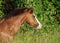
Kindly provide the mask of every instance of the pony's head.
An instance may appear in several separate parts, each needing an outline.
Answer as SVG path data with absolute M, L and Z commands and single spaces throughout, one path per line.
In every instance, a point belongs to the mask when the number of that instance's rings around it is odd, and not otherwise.
M 38 20 L 35 15 L 33 11 L 33 8 L 31 7 L 26 10 L 27 11 L 26 14 L 27 15 L 26 22 L 30 25 L 37 28 L 37 29 L 41 29 L 42 25 Z

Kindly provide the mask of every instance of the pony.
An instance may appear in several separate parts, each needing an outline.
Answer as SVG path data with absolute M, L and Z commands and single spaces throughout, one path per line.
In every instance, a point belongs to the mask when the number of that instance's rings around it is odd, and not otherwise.
M 17 32 L 23 23 L 25 22 L 31 26 L 36 27 L 36 29 L 41 29 L 42 25 L 38 20 L 35 15 L 33 11 L 33 8 L 31 7 L 28 8 L 26 7 L 22 8 L 17 8 L 13 10 L 6 16 L 4 18 L 0 23 L 0 39 L 1 43 L 12 43 L 13 37 Z

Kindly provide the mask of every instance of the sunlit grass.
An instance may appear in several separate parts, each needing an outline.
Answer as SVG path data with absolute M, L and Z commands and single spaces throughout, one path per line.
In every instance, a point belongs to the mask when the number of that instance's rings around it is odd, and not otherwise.
M 58 24 L 54 25 L 50 25 L 42 26 L 44 27 L 40 30 L 37 30 L 33 28 L 29 27 L 22 26 L 18 33 L 17 34 L 14 38 L 14 39 L 13 43 L 60 43 L 60 33 L 59 29 L 60 31 L 59 27 L 60 28 Z

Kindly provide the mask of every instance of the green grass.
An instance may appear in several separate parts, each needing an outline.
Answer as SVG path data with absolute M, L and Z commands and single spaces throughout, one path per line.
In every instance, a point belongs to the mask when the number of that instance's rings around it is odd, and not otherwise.
M 52 24 L 46 25 L 45 26 L 42 22 L 43 26 L 41 30 L 37 30 L 35 27 L 35 29 L 28 26 L 29 27 L 27 27 L 23 25 L 14 38 L 14 39 L 13 43 L 60 43 L 60 25 L 56 24 L 50 25 Z

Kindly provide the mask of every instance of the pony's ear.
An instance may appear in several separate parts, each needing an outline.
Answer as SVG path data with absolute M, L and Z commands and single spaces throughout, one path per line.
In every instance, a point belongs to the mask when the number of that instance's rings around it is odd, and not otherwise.
M 33 7 L 34 6 L 30 5 L 29 9 L 33 9 Z
M 33 13 L 33 7 L 31 5 L 28 9 L 29 14 L 30 13 Z

